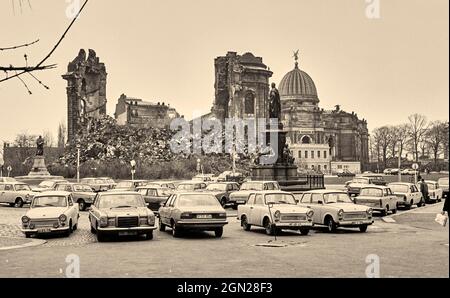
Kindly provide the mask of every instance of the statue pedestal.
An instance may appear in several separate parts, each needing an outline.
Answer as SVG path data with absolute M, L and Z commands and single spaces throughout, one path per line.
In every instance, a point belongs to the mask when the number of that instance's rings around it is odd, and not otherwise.
M 46 165 L 45 164 L 45 160 L 44 156 L 35 156 L 32 168 L 29 174 L 27 175 L 30 177 L 36 177 L 51 176 L 47 169 Z

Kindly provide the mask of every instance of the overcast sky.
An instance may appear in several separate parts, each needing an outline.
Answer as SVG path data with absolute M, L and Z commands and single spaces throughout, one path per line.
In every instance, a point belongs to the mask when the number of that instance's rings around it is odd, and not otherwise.
M 66 82 L 60 76 L 66 72 L 67 63 L 75 58 L 80 48 L 92 48 L 106 65 L 108 76 L 107 86 L 108 114 L 113 115 L 118 98 L 122 93 L 150 101 L 169 103 L 189 119 L 196 109 L 208 113 L 214 99 L 214 58 L 230 51 L 251 52 L 261 57 L 274 73 L 272 80 L 278 84 L 284 75 L 294 67 L 292 50 L 300 49 L 300 68 L 307 72 L 316 83 L 322 108 L 331 109 L 337 104 L 349 112 L 354 111 L 368 120 L 370 129 L 387 124 L 396 124 L 407 121 L 408 115 L 418 112 L 433 120 L 448 120 L 449 97 L 448 76 L 448 0 L 380 0 L 380 19 L 369 19 L 366 14 L 367 0 L 225 0 L 133 0 L 127 1 L 91 0 L 82 16 L 48 63 L 58 63 L 59 68 L 35 74 L 52 89 L 46 90 L 29 77 L 24 77 L 33 93 L 29 95 L 18 79 L 0 83 L 0 140 L 13 140 L 17 133 L 26 131 L 35 135 L 49 129 L 56 136 L 58 123 L 66 120 L 67 109 Z M 14 13 L 10 0 L 0 0 L 0 48 L 40 39 L 39 43 L 29 48 L 8 52 L 0 52 L 0 65 L 23 65 L 23 54 L 28 54 L 30 63 L 35 63 L 48 53 L 70 21 L 65 14 L 69 5 L 66 0 L 30 1 L 32 10 L 24 0 L 21 13 L 17 0 Z

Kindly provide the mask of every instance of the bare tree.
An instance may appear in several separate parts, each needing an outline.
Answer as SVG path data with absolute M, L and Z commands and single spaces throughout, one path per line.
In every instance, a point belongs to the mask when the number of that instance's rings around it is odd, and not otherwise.
M 390 129 L 388 126 L 382 126 L 384 127 L 376 128 L 373 132 L 374 140 L 374 144 L 377 149 L 379 158 L 381 156 L 383 163 L 385 169 L 387 166 L 387 162 L 388 150 L 392 142 L 391 134 Z
M 416 162 L 419 162 L 419 150 L 420 144 L 424 136 L 427 131 L 427 120 L 425 116 L 418 114 L 414 114 L 408 117 L 409 122 L 408 125 L 408 132 L 412 149 L 414 156 Z
M 409 136 L 408 131 L 408 125 L 406 124 L 401 124 L 396 126 L 396 134 L 398 143 L 397 144 L 398 150 L 398 154 L 401 156 L 403 156 L 403 152 L 405 151 L 407 143 L 408 143 Z
M 399 143 L 399 134 L 398 127 L 396 126 L 389 126 L 388 129 L 388 138 L 390 139 L 389 142 L 389 148 L 391 158 L 395 158 L 396 157 L 397 145 L 398 141 Z
M 61 122 L 58 127 L 58 147 L 60 148 L 64 148 L 66 143 L 66 134 L 67 130 L 65 124 L 62 122 Z
M 441 152 L 444 147 L 445 141 L 446 128 L 446 124 L 440 121 L 435 121 L 431 123 L 430 127 L 425 136 L 425 143 L 432 152 L 435 168 L 437 165 L 437 161 Z
M 43 134 L 44 142 L 44 146 L 47 147 L 52 147 L 54 143 L 54 141 L 53 134 L 49 131 L 45 131 Z
M 35 146 L 35 142 L 37 138 L 35 135 L 31 135 L 25 132 L 23 132 L 18 134 L 17 133 L 14 143 L 14 145 L 18 147 L 25 148 L 31 147 Z

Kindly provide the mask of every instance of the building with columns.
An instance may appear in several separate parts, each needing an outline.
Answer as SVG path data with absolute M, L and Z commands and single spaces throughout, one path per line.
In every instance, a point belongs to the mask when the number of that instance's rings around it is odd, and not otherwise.
M 315 83 L 307 73 L 300 69 L 296 58 L 294 69 L 286 74 L 279 85 L 282 107 L 282 120 L 284 127 L 288 132 L 288 141 L 292 152 L 300 168 L 319 170 L 325 173 L 334 173 L 346 170 L 359 174 L 369 162 L 369 135 L 366 119 L 360 120 L 355 112 L 348 113 L 343 111 L 338 104 L 333 111 L 324 110 L 319 107 L 320 101 Z

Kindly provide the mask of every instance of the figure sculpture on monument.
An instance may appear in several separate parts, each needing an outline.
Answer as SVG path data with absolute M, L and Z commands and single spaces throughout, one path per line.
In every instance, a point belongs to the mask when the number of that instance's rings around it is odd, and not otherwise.
M 44 138 L 43 140 L 42 136 L 39 136 L 37 140 L 36 141 L 37 148 L 36 155 L 37 156 L 43 156 L 44 154 Z
M 281 122 L 281 106 L 280 95 L 275 83 L 272 83 L 271 88 L 272 86 L 272 88 L 269 94 L 269 105 L 270 103 L 269 110 L 269 118 L 273 119 L 277 119 Z

